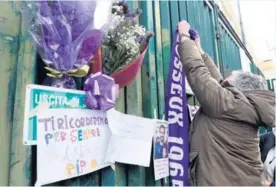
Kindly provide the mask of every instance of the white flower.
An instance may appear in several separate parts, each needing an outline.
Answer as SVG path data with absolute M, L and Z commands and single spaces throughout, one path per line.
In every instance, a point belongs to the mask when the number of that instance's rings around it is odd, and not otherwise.
M 121 51 L 123 56 L 117 57 L 116 56 L 111 60 L 113 64 L 115 59 L 117 58 L 121 58 L 120 59 L 116 59 L 119 60 L 120 62 L 120 68 L 118 69 L 122 68 L 134 59 L 140 54 L 140 43 L 138 43 L 137 37 L 144 36 L 146 35 L 146 29 L 142 26 L 138 24 L 133 25 L 133 23 L 128 20 L 126 20 L 124 16 L 116 15 L 113 14 L 113 17 L 108 31 L 108 35 L 109 36 L 104 39 L 104 46 L 107 48 L 104 53 L 103 59 L 105 63 L 109 63 L 109 58 L 111 58 L 116 54 L 117 54 L 117 49 L 119 48 L 124 50 L 122 51 Z M 114 6 L 113 8 L 117 10 L 119 10 L 120 6 Z

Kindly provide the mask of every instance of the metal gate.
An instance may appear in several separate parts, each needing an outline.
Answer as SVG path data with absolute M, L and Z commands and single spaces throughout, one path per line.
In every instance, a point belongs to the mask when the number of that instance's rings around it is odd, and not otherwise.
M 170 59 L 172 36 L 179 20 L 187 19 L 192 26 L 200 32 L 203 47 L 214 59 L 224 74 L 228 74 L 227 71 L 241 68 L 239 56 L 238 43 L 231 37 L 232 31 L 228 31 L 228 26 L 223 28 L 218 21 L 219 19 L 215 13 L 215 7 L 212 2 L 200 1 L 174 1 L 129 1 L 129 6 L 133 8 L 140 7 L 143 12 L 139 20 L 147 29 L 155 32 L 155 36 L 151 41 L 141 71 L 134 82 L 125 88 L 120 90 L 120 96 L 117 102 L 116 108 L 121 111 L 139 116 L 154 118 L 163 118 L 165 107 L 165 87 Z M 19 11 L 21 2 L 11 1 L 7 2 L 0 2 L 0 79 L 1 83 L 0 94 L 0 167 L 0 185 L 10 185 L 14 186 L 33 185 L 36 179 L 36 147 L 23 146 L 22 141 L 25 89 L 27 84 L 33 83 L 37 84 L 41 84 L 45 74 L 41 60 L 36 54 L 36 50 L 31 44 L 24 26 L 24 22 Z M 95 186 L 123 186 L 168 185 L 168 180 L 154 181 L 153 165 L 151 161 L 151 167 L 145 168 L 131 165 L 119 164 L 115 164 L 114 168 L 108 168 L 77 178 L 60 182 L 52 185 Z M 196 102 L 194 96 L 188 96 L 188 103 L 195 104 Z M 218 25 L 221 29 L 221 42 L 217 39 Z M 82 80 L 78 79 L 78 88 L 81 89 Z

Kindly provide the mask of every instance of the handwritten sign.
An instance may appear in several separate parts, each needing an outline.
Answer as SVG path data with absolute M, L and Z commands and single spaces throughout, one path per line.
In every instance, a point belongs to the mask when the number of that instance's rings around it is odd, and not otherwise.
M 154 155 L 153 153 L 154 160 L 154 168 L 155 180 L 158 180 L 165 177 L 169 176 L 169 168 L 168 149 L 168 123 L 169 122 L 165 121 L 158 120 L 157 123 L 155 130 L 154 139 Z
M 72 109 L 76 108 L 81 109 L 88 109 L 84 103 L 85 96 L 85 92 L 73 90 L 57 88 L 45 86 L 32 85 L 28 85 L 26 90 L 25 105 L 24 127 L 23 144 L 26 145 L 35 145 L 37 138 L 37 113 L 39 113 L 43 110 L 50 108 Z
M 111 139 L 109 143 L 107 152 L 106 157 L 106 161 L 110 163 L 116 162 L 142 166 L 149 167 L 150 163 L 150 159 L 152 144 L 152 138 L 154 133 L 154 129 L 156 124 L 156 120 L 150 119 L 129 115 L 124 114 L 114 110 L 109 110 L 107 113 L 108 120 L 110 129 L 112 134 Z
M 105 161 L 105 156 L 109 140 L 111 135 L 108 124 L 106 113 L 97 110 L 77 109 L 50 109 L 37 116 L 37 133 L 38 137 L 37 144 L 37 186 L 47 184 L 83 175 L 100 169 L 109 166 Z

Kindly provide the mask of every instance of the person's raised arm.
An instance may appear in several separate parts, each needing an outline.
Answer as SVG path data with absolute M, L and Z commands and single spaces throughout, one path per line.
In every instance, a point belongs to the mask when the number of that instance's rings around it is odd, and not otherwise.
M 180 59 L 183 65 L 183 68 L 186 74 L 189 83 L 204 112 L 208 115 L 212 117 L 216 116 L 232 107 L 235 103 L 235 99 L 233 94 L 228 90 L 222 87 L 211 75 L 210 71 L 204 63 L 200 53 L 194 41 L 189 38 L 189 33 L 190 25 L 185 21 L 181 21 L 178 26 L 178 29 L 180 37 L 180 42 L 178 50 L 179 51 Z
M 202 49 L 201 44 L 200 38 L 199 35 L 195 38 L 195 43 L 200 53 L 205 65 L 206 65 L 209 70 L 210 73 L 212 77 L 220 83 L 222 80 L 223 82 L 223 78 L 217 67 L 211 57 Z

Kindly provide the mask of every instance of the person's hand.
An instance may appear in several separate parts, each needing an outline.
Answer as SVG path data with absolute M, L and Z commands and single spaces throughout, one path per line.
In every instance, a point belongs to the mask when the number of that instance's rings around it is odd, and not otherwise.
M 190 36 L 191 39 L 194 40 L 199 37 L 199 36 L 198 32 L 194 29 L 190 28 L 189 32 Z
M 190 28 L 190 24 L 186 21 L 185 20 L 181 21 L 178 25 L 178 30 L 180 35 L 183 35 L 190 36 L 189 32 Z
M 195 41 L 195 43 L 201 54 L 204 54 L 205 53 L 201 46 L 201 43 L 199 35 L 194 41 Z
M 264 180 L 263 183 L 264 186 L 270 186 L 272 182 L 268 180 Z
M 199 37 L 198 37 L 194 40 L 196 45 L 198 49 L 201 49 L 201 42 Z

